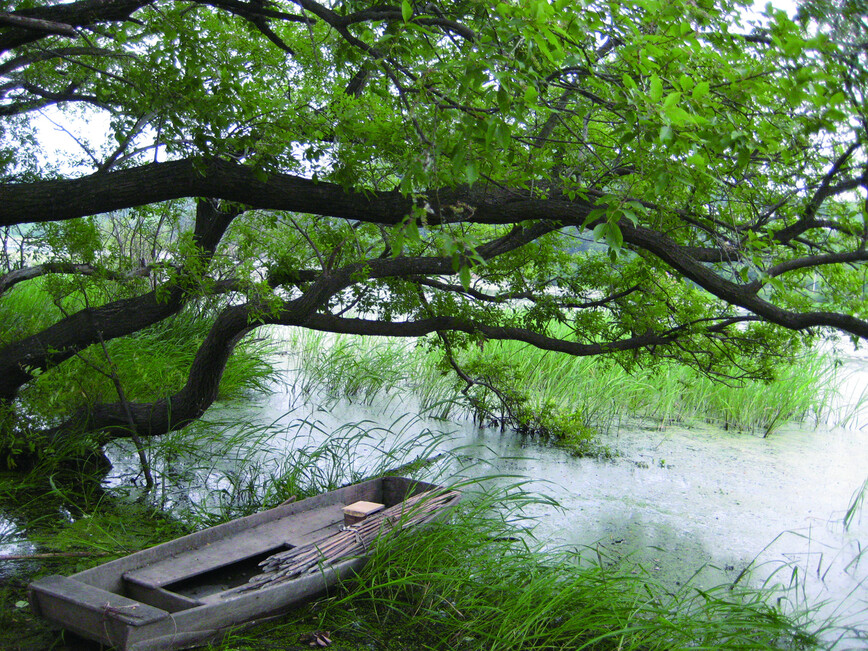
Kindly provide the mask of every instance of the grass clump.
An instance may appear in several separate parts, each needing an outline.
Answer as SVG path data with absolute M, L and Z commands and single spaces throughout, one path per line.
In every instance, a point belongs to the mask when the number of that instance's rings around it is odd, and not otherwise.
M 473 389 L 478 418 L 493 415 L 490 419 L 531 434 L 540 434 L 567 448 L 585 445 L 599 433 L 606 433 L 627 418 L 640 418 L 665 424 L 701 420 L 727 428 L 769 434 L 787 422 L 821 421 L 831 416 L 829 408 L 836 386 L 836 368 L 832 360 L 820 353 L 811 353 L 777 369 L 776 379 L 768 382 L 747 379 L 726 383 L 714 380 L 689 367 L 665 362 L 648 368 L 634 367 L 628 371 L 611 361 L 596 357 L 577 357 L 540 350 L 526 344 L 504 341 L 487 343 L 484 350 L 469 349 L 465 354 L 464 366 L 485 381 Z M 737 369 L 733 368 L 732 377 L 738 377 Z M 497 395 L 485 385 L 497 388 Z
M 293 328 L 288 330 L 286 342 L 298 370 L 297 388 L 305 395 L 322 394 L 331 399 L 345 399 L 368 405 L 412 397 L 418 401 L 419 410 L 422 414 L 441 419 L 460 417 L 467 414 L 467 406 L 455 389 L 454 381 L 438 364 L 439 356 L 421 345 L 422 341 L 377 337 L 328 334 Z
M 441 456 L 440 451 L 449 445 L 451 433 L 426 428 L 417 417 L 402 416 L 386 427 L 366 420 L 330 426 L 311 418 L 279 419 L 271 423 L 239 425 L 238 421 L 207 418 L 147 442 L 151 469 L 157 481 L 157 488 L 149 498 L 162 509 L 177 515 L 196 528 L 210 526 L 276 506 L 290 498 L 302 499 L 396 469 L 407 474 L 417 466 L 425 467 L 423 460 Z M 134 448 L 130 441 L 115 441 L 109 449 L 114 457 L 133 459 Z M 118 468 L 126 485 L 138 479 L 138 467 L 128 461 L 125 469 Z
M 290 614 L 284 620 L 237 635 L 214 649 L 256 649 L 272 644 L 291 649 L 323 631 L 337 649 L 433 649 L 518 651 L 564 649 L 624 650 L 721 649 L 815 649 L 817 642 L 794 617 L 767 603 L 771 591 L 724 586 L 707 590 L 688 584 L 673 591 L 657 583 L 649 573 L 633 573 L 585 558 L 574 552 L 542 552 L 532 547 L 527 536 L 512 518 L 512 509 L 532 499 L 519 491 L 508 494 L 499 490 L 471 497 L 448 521 L 380 541 L 367 567 L 338 593 Z
M 483 346 L 472 345 L 456 353 L 454 361 L 473 382 L 472 386 L 457 377 L 441 352 L 419 342 L 295 331 L 287 343 L 298 361 L 299 380 L 306 395 L 319 391 L 334 399 L 342 397 L 370 404 L 375 401 L 414 398 L 421 413 L 444 418 L 471 417 L 481 424 L 506 426 L 567 449 L 578 455 L 609 455 L 598 439 L 628 419 L 641 419 L 661 424 L 705 422 L 723 427 L 768 435 L 788 422 L 845 420 L 850 416 L 831 413 L 830 406 L 839 380 L 833 359 L 813 351 L 787 365 L 776 367 L 776 379 L 767 382 L 747 379 L 720 382 L 686 366 L 665 361 L 649 367 L 634 366 L 627 370 L 606 357 L 578 357 L 542 350 L 520 342 L 489 341 Z M 733 365 L 732 378 L 739 376 L 739 369 Z

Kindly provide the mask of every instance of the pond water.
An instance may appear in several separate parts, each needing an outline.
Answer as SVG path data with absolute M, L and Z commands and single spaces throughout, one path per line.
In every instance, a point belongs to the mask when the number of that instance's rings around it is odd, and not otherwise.
M 796 569 L 799 590 L 787 595 L 799 605 L 829 603 L 819 611 L 820 618 L 836 615 L 859 631 L 864 643 L 851 648 L 868 648 L 868 552 L 868 514 L 857 512 L 847 528 L 844 523 L 847 510 L 868 475 L 868 435 L 862 431 L 786 429 L 767 439 L 707 428 L 652 430 L 624 429 L 608 441 L 621 454 L 614 460 L 577 459 L 557 450 L 523 446 L 516 438 L 480 431 L 475 438 L 480 453 L 490 458 L 496 470 L 537 479 L 528 486 L 554 497 L 563 508 L 540 514 L 535 535 L 548 544 L 595 548 L 606 558 L 625 558 L 669 582 L 685 582 L 698 571 L 695 581 L 701 588 L 734 581 L 750 566 L 747 579 L 759 585 L 767 579 L 787 585 Z
M 680 583 L 692 578 L 697 585 L 707 587 L 734 580 L 789 585 L 795 577 L 798 588 L 783 595 L 796 607 L 823 604 L 817 618 L 833 618 L 852 629 L 836 648 L 868 648 L 868 505 L 845 516 L 868 478 L 868 434 L 859 418 L 850 418 L 848 428 L 787 426 L 767 437 L 703 426 L 679 427 L 631 423 L 612 433 L 602 441 L 617 454 L 612 459 L 576 458 L 564 451 L 526 440 L 512 432 L 402 417 L 415 407 L 404 397 L 372 407 L 344 402 L 322 401 L 326 407 L 311 407 L 311 401 L 290 389 L 281 389 L 249 413 L 249 417 L 263 423 L 277 423 L 283 429 L 276 442 L 278 448 L 321 444 L 329 433 L 352 423 L 373 428 L 373 442 L 353 456 L 361 467 L 380 450 L 403 445 L 401 458 L 431 454 L 433 448 L 457 450 L 467 463 L 460 472 L 464 475 L 504 475 L 504 484 L 526 479 L 525 488 L 555 498 L 561 508 L 531 506 L 536 539 L 549 548 L 573 547 L 641 566 L 665 582 Z M 853 354 L 843 357 L 847 366 L 835 413 L 847 413 L 849 404 L 859 404 L 868 385 L 868 358 Z M 430 435 L 451 427 L 451 436 Z
M 617 454 L 611 459 L 576 458 L 564 451 L 523 439 L 514 433 L 406 416 L 416 407 L 406 396 L 386 396 L 374 407 L 301 394 L 290 382 L 276 386 L 273 396 L 239 405 L 215 405 L 207 414 L 211 420 L 243 421 L 259 435 L 243 445 L 233 442 L 217 462 L 190 464 L 181 451 L 176 464 L 183 469 L 163 499 L 180 507 L 221 508 L 221 499 L 234 498 L 243 479 L 233 475 L 233 468 L 248 468 L 278 471 L 297 458 L 298 450 L 316 457 L 327 474 L 330 465 L 349 458 L 360 474 L 382 460 L 383 450 L 393 451 L 384 468 L 440 451 L 456 451 L 465 462 L 453 471 L 464 476 L 503 475 L 504 484 L 526 479 L 525 488 L 555 498 L 561 508 L 532 505 L 533 534 L 544 547 L 585 549 L 589 553 L 634 564 L 674 585 L 690 579 L 705 587 L 735 580 L 788 585 L 794 576 L 799 589 L 782 595 L 797 606 L 822 604 L 818 618 L 833 617 L 849 631 L 835 649 L 868 649 L 868 505 L 847 512 L 868 477 L 868 435 L 859 419 L 849 421 L 850 429 L 823 427 L 787 427 L 767 437 L 700 426 L 681 427 L 628 423 L 602 441 Z M 842 392 L 842 402 L 859 402 L 868 383 L 868 359 L 852 355 L 847 359 L 848 381 Z M 127 486 L 138 471 L 132 449 L 119 446 L 112 453 L 115 468 L 110 485 Z M 315 456 L 329 445 L 341 454 Z M 174 472 L 168 460 L 160 470 L 169 477 Z M 284 358 L 287 377 L 294 373 L 291 360 Z

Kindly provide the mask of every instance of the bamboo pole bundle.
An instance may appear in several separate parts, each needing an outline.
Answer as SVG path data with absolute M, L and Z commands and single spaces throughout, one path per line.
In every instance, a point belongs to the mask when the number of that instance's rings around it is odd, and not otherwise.
M 247 585 L 236 589 L 240 592 L 254 590 L 316 571 L 323 565 L 333 564 L 340 560 L 365 554 L 380 535 L 398 529 L 402 529 L 418 525 L 430 520 L 441 510 L 452 503 L 459 494 L 457 491 L 427 491 L 406 499 L 401 503 L 370 516 L 361 522 L 345 528 L 322 541 L 290 549 L 273 555 L 261 562 L 262 573 L 253 577 Z

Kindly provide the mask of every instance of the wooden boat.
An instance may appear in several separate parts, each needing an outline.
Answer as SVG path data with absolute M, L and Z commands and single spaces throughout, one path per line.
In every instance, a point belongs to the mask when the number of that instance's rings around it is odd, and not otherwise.
M 364 565 L 371 547 L 379 536 L 425 523 L 442 516 L 461 497 L 458 492 L 400 477 L 383 477 L 278 507 L 203 530 L 66 577 L 52 574 L 30 584 L 30 602 L 35 612 L 51 622 L 80 635 L 125 651 L 177 649 L 202 643 L 218 636 L 223 629 L 278 613 L 290 605 L 321 592 Z

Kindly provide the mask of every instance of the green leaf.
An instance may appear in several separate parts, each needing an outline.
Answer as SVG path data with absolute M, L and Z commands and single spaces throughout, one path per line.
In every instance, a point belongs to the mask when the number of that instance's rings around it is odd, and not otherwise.
M 677 106 L 671 106 L 665 109 L 665 113 L 672 123 L 678 126 L 682 126 L 691 119 L 691 115 L 681 107 Z
M 663 107 L 664 111 L 678 104 L 682 97 L 682 93 L 677 91 L 668 94 L 665 99 L 663 103 Z
M 634 226 L 638 224 L 639 220 L 638 215 L 632 210 L 623 207 L 622 212 L 623 216 L 629 220 Z
M 412 17 L 413 13 L 413 8 L 411 4 L 408 0 L 402 0 L 402 4 L 401 9 L 404 22 L 409 22 Z
M 495 138 L 499 146 L 506 149 L 511 145 L 510 129 L 509 125 L 504 123 L 498 123 L 495 128 Z
M 465 175 L 466 181 L 469 185 L 473 185 L 479 176 L 478 164 L 474 161 L 470 161 L 466 164 L 465 171 Z
M 391 247 L 392 257 L 399 257 L 403 251 L 404 245 L 404 228 L 396 228 L 393 233 L 393 236 L 391 242 Z
M 459 277 L 461 284 L 466 291 L 470 288 L 471 275 L 470 268 L 468 265 L 462 265 L 459 270 Z
M 497 95 L 497 101 L 499 109 L 502 113 L 506 113 L 509 111 L 511 104 L 511 98 L 509 92 L 502 85 L 498 88 Z
M 650 85 L 649 98 L 653 102 L 657 102 L 661 99 L 663 87 L 662 86 L 662 82 L 656 74 L 651 77 L 650 81 Z
M 606 237 L 608 227 L 608 223 L 601 223 L 594 227 L 593 232 L 593 236 L 595 241 L 600 241 Z
M 555 58 L 546 41 L 546 40 L 537 33 L 534 33 L 532 37 L 534 42 L 538 48 L 549 62 L 553 63 L 555 62 Z
M 538 92 L 535 86 L 529 85 L 524 92 L 524 100 L 529 104 L 537 103 L 536 102 L 538 98 Z
M 705 170 L 707 166 L 708 162 L 704 155 L 698 152 L 691 155 L 687 160 L 687 164 L 693 167 L 697 168 L 701 170 Z
M 617 251 L 621 249 L 623 244 L 623 234 L 617 224 L 606 224 L 607 227 L 605 235 L 607 245 L 613 250 Z

